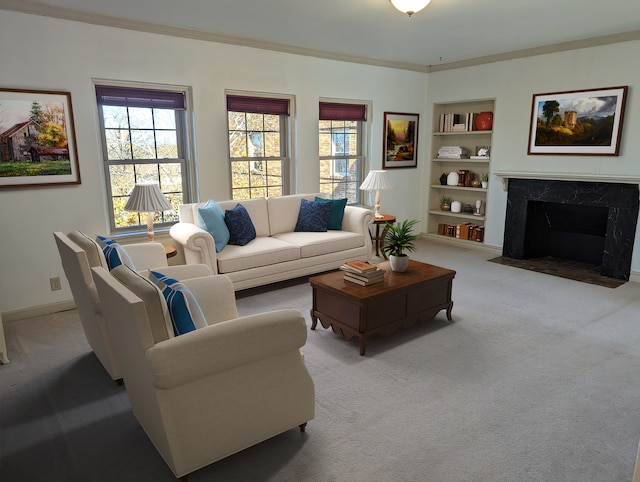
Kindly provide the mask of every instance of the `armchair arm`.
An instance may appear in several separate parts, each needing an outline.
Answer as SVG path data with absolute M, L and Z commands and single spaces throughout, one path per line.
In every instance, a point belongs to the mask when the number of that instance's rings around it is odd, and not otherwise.
M 151 268 L 160 268 L 168 265 L 165 251 L 163 245 L 157 242 L 144 242 L 140 243 L 124 244 L 122 246 L 133 262 L 136 270 L 138 271 Z
M 299 310 L 287 309 L 248 316 L 211 325 L 156 344 L 145 353 L 154 386 L 161 389 L 173 388 L 229 369 L 294 350 L 299 350 L 306 342 L 307 334 L 306 323 Z
M 170 227 L 170 234 L 173 239 L 183 247 L 186 264 L 207 264 L 214 274 L 218 274 L 217 265 L 217 259 L 214 239 L 211 234 L 192 223 L 179 222 Z
M 349 231 L 368 235 L 369 225 L 373 223 L 374 219 L 374 213 L 369 209 L 356 206 L 345 206 L 342 228 L 345 231 Z
M 201 308 L 209 325 L 238 318 L 234 287 L 229 277 L 225 275 L 214 275 L 197 278 L 187 279 L 182 280 L 183 284 L 192 292 Z M 193 265 L 196 266 L 204 266 L 202 265 Z

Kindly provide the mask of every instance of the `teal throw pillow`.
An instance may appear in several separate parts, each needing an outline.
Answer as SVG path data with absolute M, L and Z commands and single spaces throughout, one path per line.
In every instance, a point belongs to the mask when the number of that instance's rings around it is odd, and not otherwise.
M 99 235 L 97 237 L 98 243 L 102 249 L 109 269 L 110 270 L 120 265 L 125 264 L 135 271 L 135 267 L 130 257 L 121 245 L 115 241 Z
M 229 242 L 230 238 L 230 233 L 225 221 L 225 214 L 221 207 L 216 202 L 211 199 L 209 199 L 205 205 L 197 210 L 197 215 L 196 224 L 203 229 L 209 232 L 215 240 L 216 252 L 220 252 Z
M 313 202 L 302 198 L 297 222 L 294 232 L 326 232 L 329 219 L 332 207 L 332 203 L 320 202 Z
M 344 211 L 347 204 L 348 200 L 347 198 L 337 199 L 328 199 L 316 197 L 314 202 L 326 202 L 331 203 L 332 207 L 327 226 L 327 230 L 342 230 L 342 223 L 344 215 Z
M 256 233 L 255 228 L 245 207 L 238 203 L 234 209 L 225 211 L 225 222 L 229 230 L 230 236 L 230 244 L 242 246 L 246 245 L 252 240 L 256 238 Z
M 154 282 L 162 292 L 166 302 L 172 321 L 174 332 L 176 336 L 208 326 L 206 319 L 195 297 L 191 291 L 179 281 L 155 271 L 150 271 Z

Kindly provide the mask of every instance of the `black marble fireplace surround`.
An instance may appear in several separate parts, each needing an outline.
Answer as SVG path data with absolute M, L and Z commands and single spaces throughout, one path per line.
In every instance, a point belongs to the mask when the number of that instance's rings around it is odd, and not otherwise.
M 632 255 L 639 209 L 639 189 L 637 184 L 548 180 L 519 179 L 511 178 L 509 182 L 503 251 L 503 256 L 518 259 L 524 259 L 547 256 L 576 260 L 600 265 L 602 275 L 614 278 L 628 280 L 630 276 Z

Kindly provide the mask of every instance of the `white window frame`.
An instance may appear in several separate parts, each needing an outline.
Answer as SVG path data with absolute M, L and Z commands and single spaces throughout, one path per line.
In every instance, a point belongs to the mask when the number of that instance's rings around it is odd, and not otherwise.
M 197 183 L 194 150 L 194 143 L 193 110 L 191 88 L 186 86 L 161 84 L 155 84 L 97 79 L 92 79 L 94 92 L 96 86 L 109 86 L 155 90 L 182 92 L 185 97 L 185 110 L 183 115 L 176 116 L 176 130 L 178 134 L 178 152 L 183 155 L 177 159 L 155 159 L 141 160 L 129 159 L 125 160 L 125 164 L 152 164 L 175 163 L 181 164 L 182 184 L 182 199 L 180 204 L 188 203 L 195 199 L 195 192 Z M 146 217 L 143 213 L 139 215 L 139 224 L 122 227 L 116 227 L 111 178 L 109 167 L 124 162 L 120 160 L 108 160 L 104 121 L 102 106 L 96 101 L 97 116 L 100 133 L 102 152 L 102 159 L 109 223 L 110 234 L 130 234 L 146 232 Z M 154 229 L 161 232 L 166 230 L 179 219 L 176 205 L 176 209 L 168 213 L 159 213 L 155 216 L 161 220 L 154 223 Z

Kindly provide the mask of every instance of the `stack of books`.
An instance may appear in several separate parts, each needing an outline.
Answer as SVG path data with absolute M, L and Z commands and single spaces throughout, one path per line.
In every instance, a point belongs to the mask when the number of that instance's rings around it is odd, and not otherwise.
M 345 281 L 353 282 L 362 286 L 366 286 L 384 281 L 384 276 L 385 270 L 381 269 L 376 266 L 364 261 L 355 260 L 347 262 L 340 267 L 341 270 L 345 271 L 344 276 Z
M 443 146 L 439 148 L 437 156 L 438 158 L 461 159 L 469 158 L 469 154 L 468 150 L 464 147 L 460 146 Z

